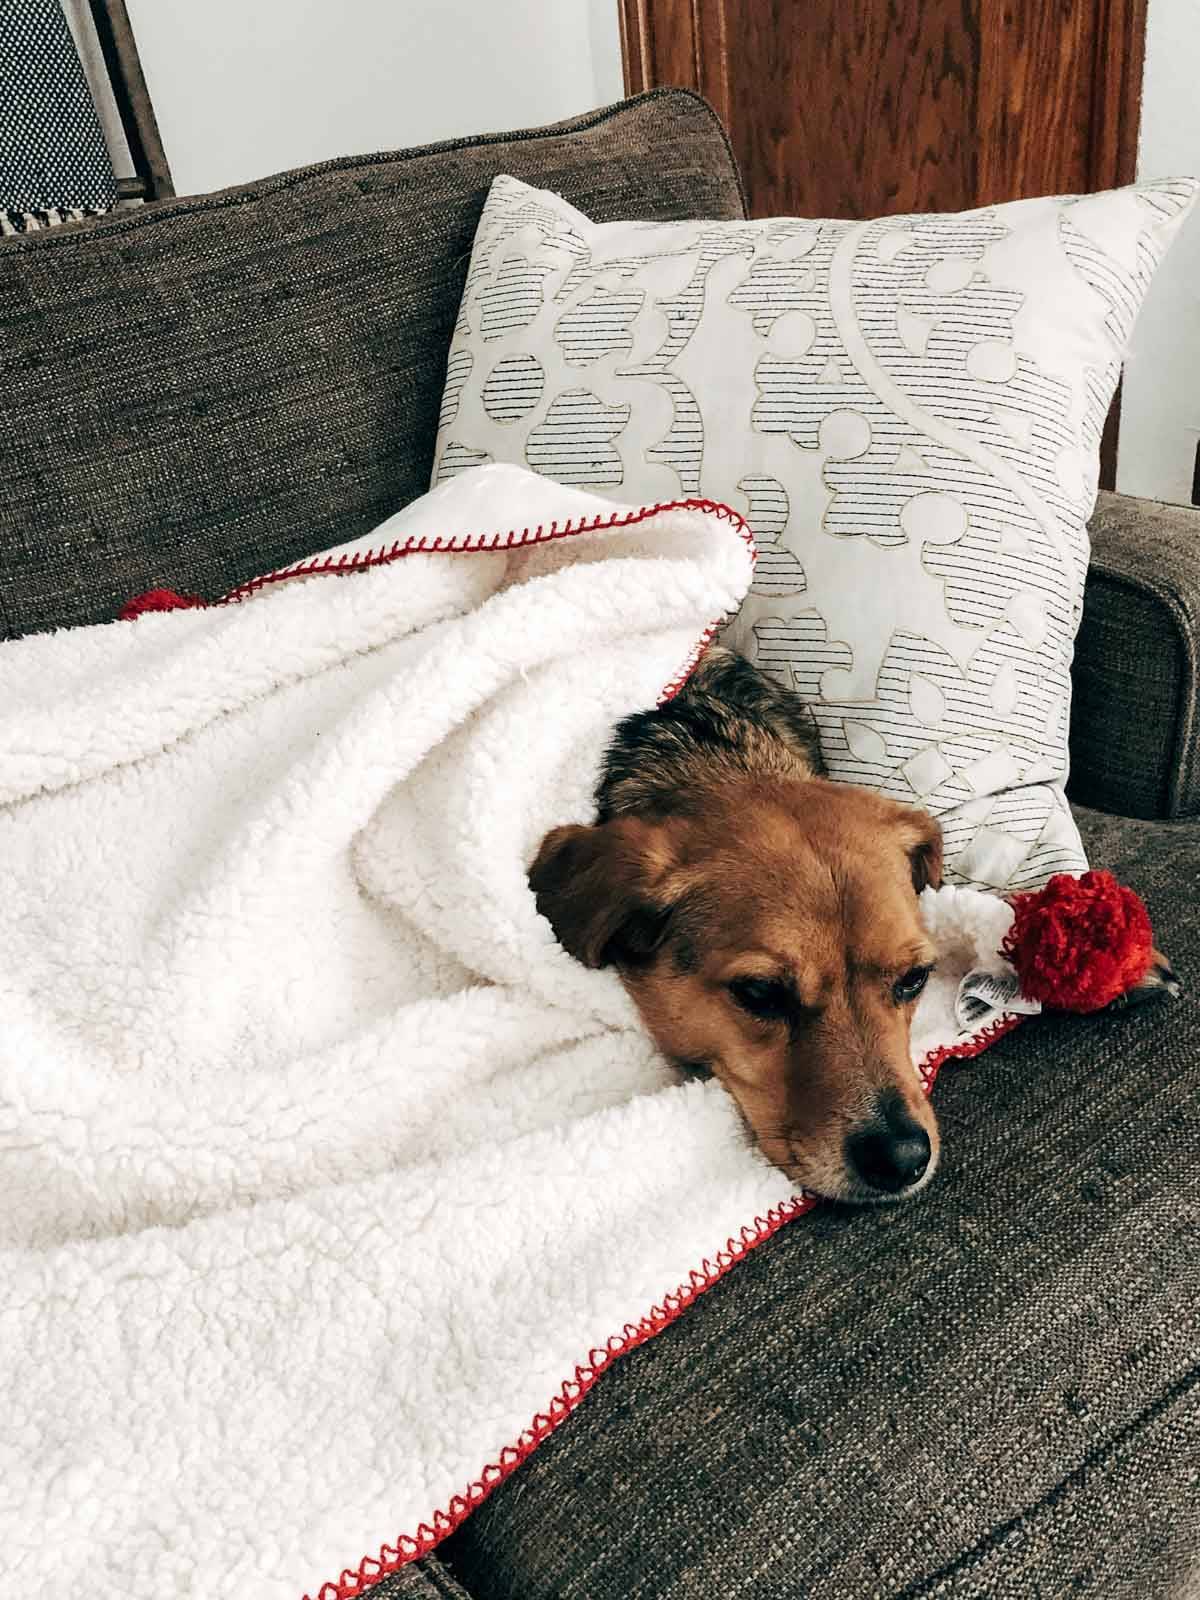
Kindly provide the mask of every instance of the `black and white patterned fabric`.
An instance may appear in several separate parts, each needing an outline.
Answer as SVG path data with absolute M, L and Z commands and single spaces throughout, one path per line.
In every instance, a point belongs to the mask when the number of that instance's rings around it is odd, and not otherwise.
M 754 586 L 724 637 L 810 703 L 830 776 L 930 809 L 942 822 L 949 880 L 1002 891 L 1036 888 L 1055 872 L 1083 870 L 1086 860 L 1064 792 L 1073 642 L 1081 611 L 1101 430 L 1136 312 L 1164 250 L 1198 193 L 1195 180 L 1163 181 L 1102 195 L 1029 200 L 951 216 L 886 217 L 857 223 L 824 219 L 596 223 L 555 194 L 498 176 L 479 225 L 448 363 L 433 481 L 489 460 L 522 464 L 545 476 L 635 504 L 706 496 L 744 511 L 760 551 Z
M 116 179 L 107 146 L 76 47 L 59 0 L 0 0 L 0 233 L 22 232 L 95 213 L 112 205 L 116 198 Z

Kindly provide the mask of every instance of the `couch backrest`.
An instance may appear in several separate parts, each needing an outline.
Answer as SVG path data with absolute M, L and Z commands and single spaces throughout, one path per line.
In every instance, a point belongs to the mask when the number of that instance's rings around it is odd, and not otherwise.
M 127 597 L 161 584 L 214 597 L 247 577 L 364 533 L 427 488 L 448 346 L 477 222 L 491 179 L 502 171 L 560 193 L 597 220 L 743 216 L 741 184 L 722 129 L 706 103 L 684 91 L 666 89 L 547 128 L 321 164 L 204 197 L 172 201 L 72 228 L 9 238 L 0 245 L 0 636 L 113 618 Z

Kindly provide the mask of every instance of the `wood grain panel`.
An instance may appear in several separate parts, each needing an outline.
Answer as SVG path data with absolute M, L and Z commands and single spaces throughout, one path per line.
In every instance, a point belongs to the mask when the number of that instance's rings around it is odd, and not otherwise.
M 976 205 L 1054 192 L 1089 192 L 1133 181 L 1135 171 L 1145 31 L 1146 0 L 982 0 L 984 17 L 980 32 L 982 47 L 976 145 L 980 154 Z
M 978 161 L 973 203 L 982 205 L 1031 196 L 1082 189 L 1086 183 L 1090 139 L 1093 7 L 1075 0 L 981 0 L 979 88 L 974 132 Z
M 859 217 L 901 210 L 951 210 L 1047 192 L 1084 191 L 1130 181 L 1135 163 L 1146 0 L 852 0 L 620 0 L 629 92 L 671 82 L 697 88 L 714 103 L 731 133 L 756 215 L 798 212 Z
M 753 215 L 789 212 L 857 217 L 913 209 L 957 209 L 970 192 L 975 158 L 968 132 L 973 122 L 978 48 L 973 21 L 963 0 L 922 0 L 921 4 L 875 0 L 760 0 L 744 8 L 728 7 L 727 46 L 731 62 L 731 137 L 746 174 Z
M 619 7 L 626 92 L 632 95 L 663 84 L 699 88 L 699 69 L 693 0 L 619 0 Z
M 1088 192 L 1132 183 L 1136 176 L 1148 0 L 1096 0 L 1092 89 Z

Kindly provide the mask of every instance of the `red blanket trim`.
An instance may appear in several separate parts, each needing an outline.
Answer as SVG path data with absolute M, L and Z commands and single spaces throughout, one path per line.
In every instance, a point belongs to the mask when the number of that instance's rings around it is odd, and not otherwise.
M 399 1535 L 394 1544 L 383 1544 L 378 1557 L 366 1557 L 356 1570 L 345 1569 L 338 1579 L 325 1583 L 316 1591 L 315 1600 L 356 1600 L 382 1579 L 426 1555 L 455 1530 L 566 1419 L 615 1360 L 644 1343 L 675 1321 L 696 1299 L 728 1273 L 735 1264 L 787 1224 L 805 1215 L 821 1202 L 818 1196 L 803 1192 L 743 1227 L 737 1240 L 731 1238 L 713 1259 L 705 1258 L 699 1269 L 637 1324 L 630 1323 L 601 1348 L 593 1349 L 551 1400 L 546 1412 L 539 1412 L 514 1444 L 503 1448 L 495 1461 L 487 1464 L 478 1479 L 412 1533 Z M 939 1071 L 948 1060 L 974 1057 L 1026 1019 L 1021 1015 L 1007 1015 L 974 1036 L 931 1052 L 917 1069 L 928 1094 Z M 307 1592 L 302 1600 L 314 1600 Z
M 932 1051 L 919 1065 L 918 1071 L 927 1095 L 931 1090 L 941 1066 L 951 1059 L 968 1059 L 979 1055 L 992 1044 L 1017 1027 L 1027 1017 L 1023 1014 L 1004 1014 L 996 1021 L 970 1038 Z
M 502 532 L 471 534 L 456 538 L 411 539 L 338 556 L 319 556 L 248 580 L 211 602 L 165 589 L 152 589 L 126 603 L 121 615 L 137 616 L 144 610 L 168 610 L 183 605 L 224 605 L 241 602 L 264 588 L 286 580 L 321 575 L 339 576 L 388 564 L 413 553 L 490 553 L 587 533 L 632 526 L 662 514 L 677 511 L 698 511 L 732 523 L 756 559 L 756 546 L 747 520 L 725 503 L 702 498 L 687 498 L 586 517 Z

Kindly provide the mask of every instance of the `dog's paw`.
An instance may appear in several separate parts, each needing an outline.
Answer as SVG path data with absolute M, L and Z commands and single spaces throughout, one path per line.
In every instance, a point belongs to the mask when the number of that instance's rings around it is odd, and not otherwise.
M 1151 965 L 1144 977 L 1131 989 L 1111 1003 L 1107 1010 L 1121 1010 L 1148 1003 L 1178 998 L 1182 991 L 1182 985 L 1168 958 L 1155 948 L 1152 954 Z

